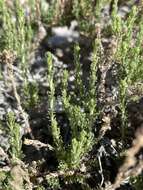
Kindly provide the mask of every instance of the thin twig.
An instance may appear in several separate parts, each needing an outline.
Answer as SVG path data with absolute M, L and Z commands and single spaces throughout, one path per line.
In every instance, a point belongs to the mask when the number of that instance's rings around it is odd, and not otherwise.
M 15 55 L 14 53 L 10 51 L 4 50 L 3 55 L 2 53 L 3 59 L 2 57 L 3 62 L 7 64 L 7 70 L 10 81 L 12 85 L 12 88 L 14 96 L 16 100 L 18 109 L 21 114 L 22 118 L 24 121 L 26 128 L 26 132 L 30 134 L 31 138 L 34 139 L 34 135 L 33 137 L 29 122 L 28 117 L 28 116 L 23 109 L 21 103 L 20 96 L 19 96 L 17 91 L 16 84 L 13 72 L 13 63 L 15 59 Z
M 137 176 L 142 172 L 143 168 L 143 159 L 139 160 L 137 160 L 136 156 L 137 154 L 143 146 L 143 126 L 137 131 L 135 141 L 134 139 L 133 144 L 131 148 L 127 150 L 126 154 L 126 158 L 124 163 L 120 168 L 116 178 L 115 183 L 105 188 L 105 190 L 115 190 L 121 186 L 124 182 L 132 176 L 133 177 Z

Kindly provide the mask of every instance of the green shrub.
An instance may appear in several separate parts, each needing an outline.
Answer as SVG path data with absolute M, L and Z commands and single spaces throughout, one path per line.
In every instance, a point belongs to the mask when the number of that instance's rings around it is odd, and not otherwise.
M 94 160 L 87 161 L 88 156 L 96 143 L 104 137 L 105 133 L 102 135 L 94 134 L 94 129 L 97 119 L 104 123 L 102 108 L 98 107 L 98 90 L 100 74 L 103 73 L 98 73 L 100 66 L 105 66 L 109 64 L 118 64 L 117 76 L 118 78 L 117 84 L 119 113 L 120 113 L 121 129 L 120 127 L 121 135 L 122 145 L 126 144 L 127 131 L 129 123 L 127 111 L 127 104 L 131 99 L 127 97 L 129 86 L 135 86 L 142 82 L 143 76 L 143 64 L 142 60 L 143 54 L 142 46 L 143 26 L 143 18 L 141 12 L 137 6 L 133 6 L 126 19 L 122 19 L 118 13 L 118 4 L 123 2 L 117 0 L 111 1 L 101 0 L 93 1 L 89 0 L 71 1 L 71 6 L 67 12 L 66 5 L 61 4 L 56 0 L 50 2 L 48 11 L 42 11 L 44 8 L 40 1 L 28 1 L 32 11 L 34 11 L 36 6 L 41 7 L 41 12 L 32 14 L 32 20 L 28 20 L 25 15 L 25 10 L 21 5 L 19 0 L 15 0 L 12 8 L 7 6 L 6 1 L 0 0 L 0 20 L 2 27 L 0 30 L 1 53 L 4 49 L 9 52 L 16 53 L 16 60 L 19 64 L 19 68 L 23 71 L 24 81 L 22 94 L 25 101 L 23 105 L 27 110 L 35 108 L 39 103 L 39 98 L 38 94 L 39 90 L 36 82 L 30 83 L 27 77 L 28 72 L 30 69 L 28 64 L 34 33 L 32 26 L 33 22 L 38 25 L 37 21 L 41 22 L 40 16 L 42 16 L 42 20 L 47 27 L 57 25 L 69 24 L 71 20 L 75 19 L 78 21 L 80 33 L 87 36 L 94 41 L 92 45 L 92 55 L 89 74 L 87 78 L 87 84 L 83 81 L 84 75 L 81 61 L 81 54 L 80 44 L 75 44 L 73 53 L 74 55 L 73 65 L 74 81 L 73 80 L 74 90 L 70 90 L 70 71 L 67 69 L 63 69 L 60 86 L 60 97 L 62 101 L 62 110 L 68 121 L 69 138 L 67 143 L 64 140 L 62 130 L 57 118 L 57 114 L 55 109 L 57 101 L 57 97 L 56 93 L 57 87 L 57 83 L 55 75 L 55 69 L 53 59 L 53 55 L 50 51 L 46 53 L 48 93 L 48 118 L 51 120 L 49 126 L 52 137 L 51 143 L 53 148 L 55 159 L 58 163 L 58 167 L 53 168 L 57 171 L 44 173 L 44 182 L 33 187 L 39 189 L 45 189 L 47 184 L 51 189 L 58 189 L 62 188 L 62 183 L 67 184 L 80 184 L 81 188 L 90 189 L 86 181 L 87 175 L 93 165 L 97 164 L 96 168 L 100 167 L 100 171 L 102 166 L 98 166 L 98 158 L 95 156 Z M 12 177 L 13 168 L 19 169 L 25 177 L 25 172 L 21 164 L 14 165 L 17 160 L 22 160 L 22 143 L 20 131 L 21 129 L 15 118 L 14 113 L 10 112 L 6 117 L 9 137 L 10 151 L 11 171 L 7 172 L 0 172 L 0 184 L 3 189 L 11 189 L 10 185 L 16 182 L 16 176 Z M 104 28 L 100 27 L 102 20 L 101 14 L 103 7 L 107 4 L 112 4 L 111 19 Z M 113 38 L 113 44 L 108 43 L 112 46 L 107 55 L 102 39 L 104 35 Z M 138 176 L 130 182 L 137 189 L 142 188 L 142 177 Z M 16 90 L 15 90 L 20 109 L 24 116 L 25 120 L 28 124 L 27 117 L 21 105 L 20 99 Z M 38 168 L 36 174 L 29 174 L 26 170 L 26 177 L 30 176 L 34 184 L 36 176 L 40 173 Z M 24 184 L 26 180 L 23 176 L 19 187 L 24 187 Z M 97 127 L 102 131 L 103 125 Z M 45 144 L 40 142 L 40 145 L 45 147 Z M 104 61 L 110 61 L 104 65 Z M 14 82 L 14 74 L 12 78 Z M 2 64 L 5 61 L 1 60 Z M 100 186 L 100 184 L 95 185 Z
M 121 111 L 122 129 L 122 139 L 124 139 L 125 141 L 126 136 L 127 118 L 126 105 L 127 107 L 127 91 L 129 86 L 134 85 L 139 82 L 142 82 L 142 67 L 143 69 L 142 60 L 142 40 L 141 40 L 143 33 L 143 29 L 142 16 L 138 21 L 138 26 L 136 24 L 138 17 L 138 8 L 134 5 L 127 19 L 123 20 L 118 16 L 117 11 L 118 13 L 117 4 L 118 0 L 115 0 L 115 2 L 112 14 L 112 29 L 113 35 L 115 35 L 117 42 L 116 53 L 114 59 L 114 61 L 118 63 L 120 65 L 119 74 L 119 106 Z M 135 40 L 133 36 L 135 27 L 138 27 L 138 31 L 137 35 Z
M 13 161 L 17 158 L 21 159 L 22 157 L 22 150 L 21 152 L 22 144 L 20 130 L 20 126 L 17 122 L 16 124 L 14 113 L 13 115 L 13 112 L 9 112 L 7 116 L 7 125 L 9 130 L 9 134 L 10 138 L 9 136 L 10 149 L 10 153 L 13 160 Z
M 65 145 L 62 139 L 62 135 L 56 119 L 55 110 L 55 103 L 56 99 L 55 92 L 54 69 L 52 61 L 52 55 L 49 51 L 47 55 L 48 72 L 49 96 L 48 95 L 49 101 L 48 100 L 49 108 L 49 113 L 51 124 L 51 132 L 53 137 L 55 150 L 56 152 L 57 158 L 59 162 L 59 171 L 66 171 L 72 170 L 80 170 L 83 159 L 93 147 L 94 141 L 93 126 L 96 119 L 97 114 L 96 103 L 96 79 L 97 81 L 96 75 L 98 62 L 98 58 L 99 48 L 97 48 L 99 43 L 99 39 L 96 39 L 95 44 L 94 52 L 92 60 L 90 76 L 90 82 L 91 82 L 87 90 L 83 84 L 82 79 L 82 75 L 80 63 L 80 49 L 78 45 L 75 46 L 75 92 L 73 93 L 68 91 L 68 80 L 69 74 L 67 70 L 64 70 L 63 74 L 62 91 L 62 97 L 63 109 L 66 114 L 68 118 L 71 132 L 71 139 L 68 145 Z M 77 95 L 76 91 L 80 92 Z M 78 176 L 77 179 L 78 181 Z
M 0 1 L 0 5 L 1 15 L 2 29 L 1 33 L 3 42 L 1 48 L 1 50 L 11 50 L 15 52 L 17 56 L 20 60 L 20 67 L 22 70 L 24 75 L 24 77 L 27 72 L 28 66 L 27 62 L 28 60 L 28 53 L 30 53 L 31 44 L 33 35 L 33 30 L 32 32 L 31 24 L 28 20 L 25 15 L 25 11 L 20 2 L 18 1 L 20 0 L 15 0 L 13 4 L 13 10 L 12 7 L 7 7 L 6 1 L 2 0 Z

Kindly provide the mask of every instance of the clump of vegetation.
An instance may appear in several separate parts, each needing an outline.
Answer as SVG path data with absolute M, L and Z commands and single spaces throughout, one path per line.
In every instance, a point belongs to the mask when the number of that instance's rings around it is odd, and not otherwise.
M 16 123 L 15 118 L 12 112 L 10 112 L 9 114 L 8 112 L 7 120 L 7 124 L 9 129 L 10 139 L 9 138 L 11 147 L 10 150 L 11 148 L 10 153 L 11 154 L 13 161 L 16 157 L 17 158 L 21 159 L 22 157 L 22 151 L 21 153 L 22 144 L 20 134 L 20 126 Z
M 1 25 L 0 70 L 1 75 L 0 80 L 2 87 L 0 87 L 0 109 L 2 106 L 1 97 L 4 93 L 5 109 L 4 115 L 0 111 L 1 127 L 5 132 L 4 134 L 0 128 L 0 140 L 2 137 L 2 145 L 0 145 L 0 189 L 10 189 L 14 190 L 23 189 L 43 189 L 95 189 L 114 190 L 127 184 L 127 188 L 131 186 L 137 189 L 142 189 L 142 175 L 143 163 L 141 150 L 143 145 L 142 119 L 139 127 L 132 124 L 129 117 L 130 113 L 128 106 L 131 103 L 137 104 L 142 96 L 138 94 L 137 103 L 130 95 L 129 91 L 131 87 L 135 88 L 142 83 L 143 64 L 142 60 L 143 56 L 142 46 L 143 26 L 142 3 L 126 1 L 129 11 L 124 16 L 120 15 L 120 6 L 125 4 L 121 1 L 116 0 L 112 1 L 101 0 L 93 1 L 86 0 L 60 1 L 55 0 L 50 2 L 37 0 L 33 1 L 25 1 L 25 5 L 19 0 L 11 2 L 7 0 L 0 0 L 0 21 Z M 54 47 L 50 46 L 46 49 L 41 42 L 43 39 L 40 32 L 46 27 L 48 31 L 52 26 L 59 25 L 69 25 L 72 20 L 77 20 L 79 28 L 79 39 L 70 43 L 66 38 L 66 47 L 60 47 L 60 51 Z M 63 63 L 60 69 L 55 63 L 55 51 L 60 53 L 59 57 Z M 108 7 L 107 24 L 104 20 L 106 7 Z M 37 81 L 34 77 L 40 73 L 40 68 L 42 68 L 42 74 Z M 3 143 L 7 132 L 7 138 L 8 148 Z M 67 61 L 64 54 L 69 53 L 71 60 Z M 134 115 L 135 119 L 138 120 L 137 110 Z M 57 104 L 61 106 L 60 112 L 57 108 Z M 43 61 L 39 64 L 39 56 Z M 111 171 L 111 164 L 115 169 Z M 48 33 L 46 38 L 50 38 Z M 33 62 L 30 59 L 35 58 Z M 141 116 L 141 110 L 138 110 Z M 64 39 L 63 35 L 60 40 Z

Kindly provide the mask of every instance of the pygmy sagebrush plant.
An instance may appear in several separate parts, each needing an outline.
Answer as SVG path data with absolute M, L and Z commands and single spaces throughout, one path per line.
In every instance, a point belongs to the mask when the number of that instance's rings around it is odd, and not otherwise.
M 13 182 L 16 176 L 14 173 L 12 174 L 13 171 L 12 170 L 14 167 L 18 165 L 18 161 L 20 164 L 20 160 L 21 160 L 23 156 L 22 149 L 21 131 L 21 127 L 16 121 L 14 113 L 10 111 L 10 112 L 7 113 L 7 127 L 9 143 L 8 153 L 11 156 L 9 157 L 7 156 L 7 159 L 9 163 L 9 166 L 11 170 L 3 170 L 3 168 L 0 172 L 0 189 L 12 190 L 17 188 L 15 187 L 17 187 L 21 189 L 21 185 L 22 184 L 18 183 L 15 185 L 10 182 Z M 20 175 L 19 178 L 21 177 Z M 22 176 L 22 173 L 21 174 Z
M 126 129 L 128 121 L 127 120 L 127 113 L 126 109 L 127 103 L 127 93 L 128 87 L 142 81 L 143 77 L 142 73 L 143 73 L 142 51 L 142 43 L 143 27 L 143 23 L 142 16 L 138 15 L 139 13 L 139 9 L 135 6 L 134 5 L 127 19 L 126 20 L 120 19 L 122 18 L 118 15 L 118 11 L 117 0 L 115 0 L 113 8 L 112 17 L 112 31 L 113 35 L 115 35 L 117 42 L 117 47 L 114 59 L 115 63 L 116 62 L 120 65 L 119 72 L 119 106 L 121 111 L 122 131 L 122 140 L 124 141 L 126 137 Z M 134 37 L 135 33 L 134 32 L 135 27 L 137 27 L 138 29 L 136 37 Z M 136 23 L 138 23 L 138 28 L 136 25 Z
M 96 101 L 96 80 L 98 60 L 99 59 L 98 55 L 99 49 L 99 39 L 95 39 L 94 51 L 92 59 L 90 75 L 89 79 L 91 84 L 87 87 L 83 84 L 82 77 L 82 72 L 80 60 L 80 49 L 77 44 L 74 49 L 74 53 L 75 61 L 74 60 L 75 68 L 75 82 L 74 80 L 75 89 L 73 93 L 68 90 L 68 84 L 69 72 L 65 69 L 63 73 L 62 86 L 62 97 L 63 110 L 66 114 L 68 118 L 71 132 L 71 138 L 69 144 L 66 146 L 62 139 L 62 135 L 56 119 L 55 106 L 56 97 L 55 96 L 54 66 L 52 59 L 52 55 L 49 51 L 47 54 L 48 79 L 49 89 L 48 95 L 49 99 L 49 112 L 51 124 L 51 130 L 55 146 L 56 155 L 59 162 L 59 170 L 76 170 L 80 169 L 81 161 L 86 154 L 90 151 L 94 143 L 94 136 L 92 131 L 93 125 L 96 119 L 97 114 Z
M 101 16 L 102 10 L 105 5 L 110 5 L 111 1 L 112 0 L 98 0 L 94 1 L 86 0 L 81 0 L 79 1 L 73 0 L 73 6 L 72 13 L 77 21 L 78 21 L 80 28 L 80 30 L 89 35 L 95 35 L 95 24 L 100 22 L 102 17 Z
M 26 82 L 23 89 L 24 97 L 26 97 L 24 103 L 24 107 L 27 109 L 33 109 L 37 106 L 39 102 L 39 98 L 38 93 L 39 92 L 37 83 L 33 82 Z
M 19 65 L 23 72 L 24 76 L 26 76 L 27 68 L 28 70 L 27 60 L 28 54 L 30 50 L 31 41 L 33 36 L 33 32 L 32 29 L 31 24 L 28 18 L 26 18 L 25 10 L 22 6 L 19 0 L 14 1 L 14 2 L 11 6 L 13 7 L 8 6 L 6 1 L 2 0 L 0 0 L 0 9 L 1 11 L 0 16 L 2 24 L 2 29 L 1 33 L 3 42 L 3 46 L 1 46 L 1 50 L 7 49 L 5 50 L 11 50 L 15 52 L 20 60 L 19 62 L 20 64 Z
M 7 115 L 7 125 L 9 130 L 9 134 L 10 138 L 9 136 L 10 151 L 9 151 L 13 161 L 17 158 L 20 159 L 22 158 L 22 144 L 20 130 L 21 129 L 20 125 L 16 122 L 15 117 L 13 112 L 9 112 Z

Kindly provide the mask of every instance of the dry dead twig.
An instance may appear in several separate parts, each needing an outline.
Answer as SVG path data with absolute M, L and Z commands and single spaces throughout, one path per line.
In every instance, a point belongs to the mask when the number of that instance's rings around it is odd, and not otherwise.
M 143 168 L 143 159 L 137 159 L 136 156 L 139 152 L 143 146 L 143 125 L 141 128 L 137 130 L 136 135 L 136 137 L 131 148 L 126 151 L 126 158 L 124 163 L 120 168 L 118 173 L 114 184 L 109 186 L 104 189 L 107 190 L 115 190 L 121 186 L 124 182 L 125 181 L 131 177 L 133 177 L 137 176 L 142 172 Z
M 20 96 L 18 94 L 15 80 L 13 70 L 13 64 L 15 60 L 16 56 L 14 52 L 9 50 L 4 50 L 1 55 L 0 58 L 1 56 L 1 62 L 6 64 L 7 66 L 7 71 L 10 81 L 12 85 L 12 88 L 14 96 L 16 100 L 18 109 L 21 114 L 23 120 L 25 124 L 26 128 L 25 130 L 30 134 L 32 139 L 34 138 L 32 134 L 32 133 L 29 122 L 28 117 L 28 116 L 23 109 L 21 103 Z

